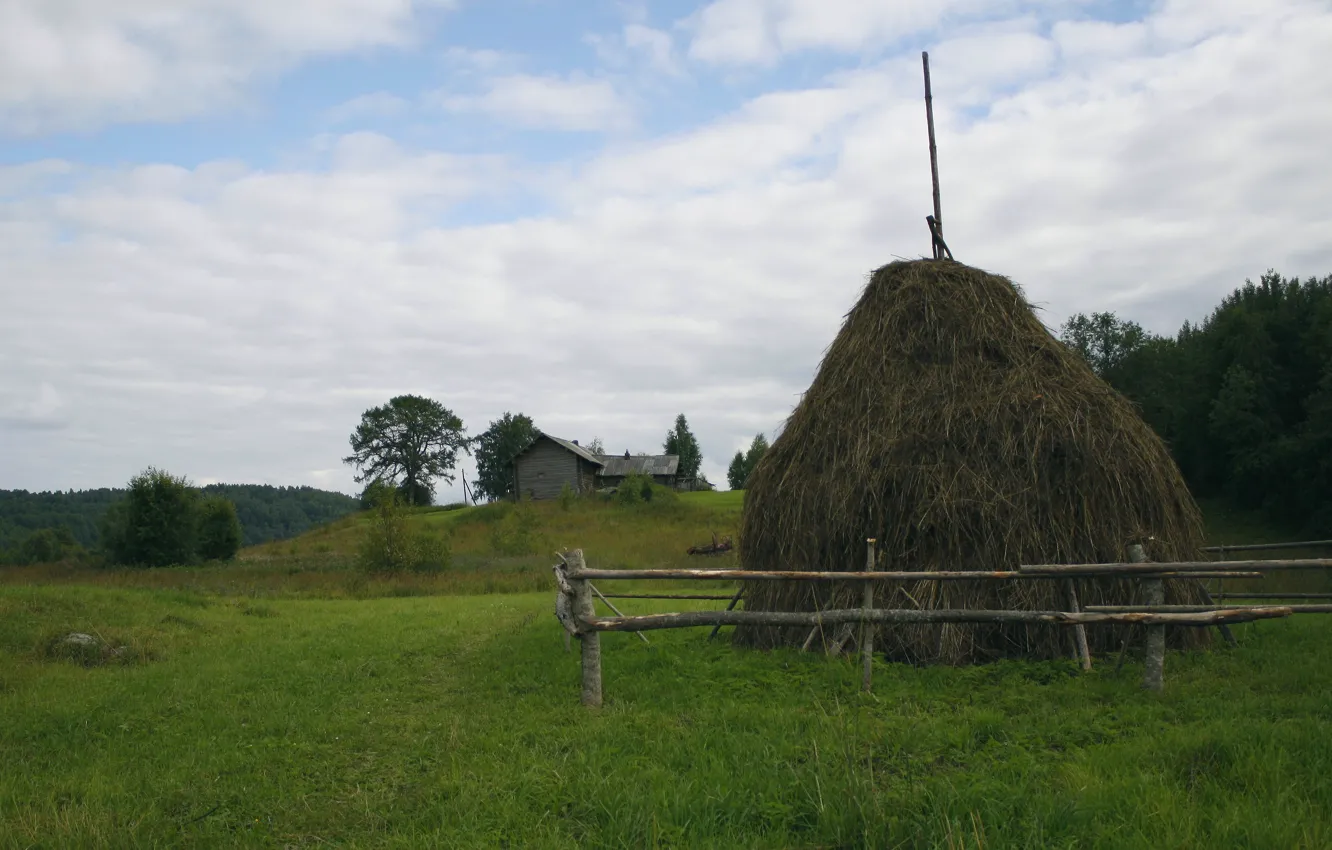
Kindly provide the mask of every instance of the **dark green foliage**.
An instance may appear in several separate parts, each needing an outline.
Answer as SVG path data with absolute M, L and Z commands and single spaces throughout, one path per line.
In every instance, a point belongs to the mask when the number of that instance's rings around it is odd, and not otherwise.
M 199 502 L 197 510 L 197 537 L 198 555 L 205 560 L 232 560 L 241 547 L 243 535 L 236 507 L 232 502 L 219 496 L 207 496 Z
M 622 479 L 616 490 L 616 500 L 621 504 L 629 505 L 649 501 L 653 498 L 652 477 L 635 472 L 631 472 Z
M 110 529 L 108 554 L 116 564 L 156 567 L 190 563 L 197 552 L 197 516 L 198 492 L 184 478 L 150 467 L 130 481 L 123 512 L 117 512 L 116 519 L 122 523 L 119 528 Z
M 331 522 L 358 509 L 357 500 L 344 494 L 307 487 L 282 487 L 248 484 L 212 484 L 202 488 L 203 494 L 221 496 L 234 502 L 244 535 L 243 544 L 247 546 L 296 536 L 315 526 Z M 111 506 L 126 496 L 123 488 L 103 488 L 98 490 L 55 492 L 0 491 L 0 551 L 14 551 L 31 532 L 46 528 L 65 528 L 79 545 L 88 549 L 101 545 L 100 529 L 104 515 Z
M 306 487 L 241 484 L 212 484 L 201 488 L 204 496 L 221 496 L 233 502 L 243 531 L 243 546 L 250 546 L 273 540 L 295 537 L 316 526 L 332 522 L 358 510 L 357 499 L 346 494 Z
M 58 562 L 83 555 L 85 551 L 77 542 L 68 528 L 63 526 L 36 530 L 30 533 L 11 550 L 7 552 L 0 549 L 0 564 L 7 563 L 22 565 L 29 564 Z
M 682 412 L 677 417 L 674 428 L 667 433 L 663 449 L 667 455 L 677 455 L 679 459 L 677 474 L 680 479 L 687 480 L 697 476 L 702 460 L 701 450 L 697 440 L 690 430 L 685 416 Z
M 743 489 L 747 476 L 747 471 L 744 452 L 737 451 L 732 459 L 727 471 L 728 486 L 732 490 L 739 490 Z
M 1108 313 L 1074 317 L 1063 327 L 1063 339 L 1087 357 L 1099 375 L 1138 404 L 1144 417 L 1167 442 L 1193 492 L 1200 496 L 1223 496 L 1237 507 L 1263 510 L 1270 518 L 1320 536 L 1332 533 L 1332 276 L 1300 282 L 1269 271 L 1257 284 L 1246 280 L 1201 325 L 1186 324 L 1174 338 L 1152 336 Z
M 616 503 L 625 506 L 648 506 L 661 507 L 677 503 L 679 496 L 673 488 L 656 484 L 650 475 L 632 472 L 623 478 L 612 497 Z
M 353 453 L 342 460 L 358 469 L 357 482 L 379 479 L 395 482 L 403 495 L 412 505 L 429 505 L 433 498 L 435 478 L 452 483 L 458 452 L 467 448 L 462 420 L 435 400 L 413 395 L 393 397 L 387 404 L 367 410 L 349 440 Z
M 762 432 L 754 437 L 748 450 L 742 453 L 738 451 L 732 460 L 727 472 L 729 487 L 734 490 L 744 489 L 747 485 L 748 480 L 769 447 L 768 440 Z
M 15 549 L 29 534 L 40 529 L 62 527 L 68 529 L 77 543 L 89 548 L 97 544 L 100 517 L 112 503 L 123 497 L 124 490 L 104 488 L 98 490 L 76 491 L 32 492 L 21 490 L 0 490 L 0 551 Z
M 492 421 L 487 429 L 473 440 L 473 453 L 478 467 L 475 488 L 477 499 L 496 500 L 512 497 L 514 481 L 513 460 L 536 439 L 538 432 L 531 418 L 521 413 L 516 415 L 506 412 L 499 419 Z

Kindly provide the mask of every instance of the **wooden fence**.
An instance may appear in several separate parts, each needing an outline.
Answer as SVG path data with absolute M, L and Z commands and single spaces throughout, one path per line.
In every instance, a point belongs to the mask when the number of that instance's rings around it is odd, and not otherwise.
M 814 630 L 841 624 L 847 630 L 859 625 L 863 690 L 871 690 L 874 629 L 878 624 L 970 623 L 1046 623 L 1073 627 L 1078 656 L 1085 671 L 1092 667 L 1084 628 L 1104 624 L 1130 624 L 1147 628 L 1143 687 L 1162 691 L 1166 626 L 1218 627 L 1230 643 L 1229 624 L 1309 613 L 1332 613 L 1332 605 L 1315 604 L 1201 605 L 1164 605 L 1163 580 L 1170 577 L 1209 578 L 1258 578 L 1273 570 L 1332 569 L 1332 558 L 1176 562 L 1158 563 L 1148 561 L 1140 545 L 1129 546 L 1130 561 L 1117 563 L 1021 565 L 1016 571 L 875 571 L 875 540 L 867 541 L 866 567 L 859 571 L 760 571 L 725 569 L 588 569 L 581 549 L 563 553 L 553 569 L 557 586 L 556 615 L 568 634 L 580 638 L 583 704 L 594 708 L 602 704 L 601 632 L 634 632 L 646 642 L 643 632 L 660 629 L 713 626 L 711 637 L 726 625 L 810 626 Z M 744 588 L 733 594 L 601 594 L 592 581 L 599 580 L 678 580 L 864 582 L 860 608 L 799 612 L 735 610 Z M 917 581 L 1060 580 L 1068 611 L 941 609 L 885 609 L 873 607 L 874 581 Z M 1141 605 L 1079 607 L 1073 578 L 1127 577 L 1142 582 L 1146 602 Z M 614 598 L 731 600 L 727 609 L 625 616 L 609 601 Z M 1300 543 L 1208 548 L 1219 553 L 1332 545 L 1332 540 Z M 1271 594 L 1243 598 L 1332 598 L 1332 594 Z M 597 616 L 594 599 L 600 598 L 615 616 Z M 1127 638 L 1119 658 L 1121 666 L 1128 644 Z

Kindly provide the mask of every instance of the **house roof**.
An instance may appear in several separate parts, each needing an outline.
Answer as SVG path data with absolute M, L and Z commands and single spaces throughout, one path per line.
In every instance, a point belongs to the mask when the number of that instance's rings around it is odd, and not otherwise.
M 675 475 L 678 469 L 679 459 L 678 455 L 662 455 L 656 456 L 644 455 L 627 457 L 602 455 L 596 457 L 603 467 L 597 475 L 619 477 L 634 473 L 652 475 Z
M 577 444 L 540 431 L 537 431 L 538 438 L 518 455 L 525 454 L 535 446 L 537 441 L 542 438 L 548 439 L 569 451 L 593 464 L 600 466 L 605 465 L 600 457 L 592 454 Z

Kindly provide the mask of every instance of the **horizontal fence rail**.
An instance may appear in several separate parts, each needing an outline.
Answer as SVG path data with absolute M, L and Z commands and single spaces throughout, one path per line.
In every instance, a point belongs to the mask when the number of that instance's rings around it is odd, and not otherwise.
M 1142 563 L 1087 565 L 1041 565 L 1023 566 L 1017 571 L 881 571 L 841 572 L 817 571 L 753 571 L 730 569 L 584 569 L 568 572 L 567 577 L 572 580 L 604 580 L 623 579 L 646 580 L 799 581 L 857 582 L 872 581 L 981 581 L 1063 577 L 1069 573 L 1107 575 L 1127 573 L 1158 575 L 1165 577 L 1238 577 L 1241 569 L 1246 577 L 1259 577 L 1263 571 L 1248 565 L 1265 563 L 1304 564 L 1304 561 L 1275 562 L 1236 561 L 1232 562 L 1192 562 L 1164 564 Z M 1332 567 L 1332 558 L 1310 566 Z M 1235 569 L 1223 569 L 1219 567 L 1235 563 Z M 1076 571 L 1077 566 L 1090 569 Z
M 1319 548 L 1332 547 L 1332 540 L 1317 540 L 1313 541 L 1304 541 L 1256 544 L 1220 545 L 1203 547 L 1200 551 L 1218 553 L 1252 551 L 1273 551 L 1285 549 Z
M 1021 565 L 1019 569 L 1020 574 L 1034 576 L 1101 575 L 1149 573 L 1160 572 L 1163 567 L 1174 573 L 1220 572 L 1226 573 L 1232 570 L 1247 570 L 1265 572 L 1298 569 L 1323 569 L 1332 568 L 1332 558 L 1315 559 L 1265 560 L 1199 561 L 1161 563 L 1145 562 L 1134 563 Z
M 1296 614 L 1301 613 L 1332 613 L 1332 604 L 1285 604 L 1277 606 L 1270 605 L 1260 606 L 1234 605 L 1163 605 L 1143 606 L 1121 605 L 1085 605 L 1085 611 L 1094 612 L 1120 613 L 1127 612 L 1174 613 L 1188 613 L 1222 611 L 1228 613 L 1234 611 L 1258 611 L 1281 610 Z
M 582 623 L 587 629 L 597 631 L 644 631 L 662 629 L 722 625 L 819 626 L 859 623 L 922 624 L 929 623 L 1044 623 L 1060 625 L 1118 624 L 1173 625 L 1203 626 L 1289 616 L 1293 606 L 1241 606 L 1222 610 L 1201 606 L 1168 606 L 1170 613 L 1131 607 L 1112 613 L 1089 607 L 1084 612 L 979 610 L 973 609 L 836 609 L 819 612 L 709 611 L 656 614 L 585 619 Z
M 1230 644 L 1236 643 L 1227 625 L 1308 613 L 1332 613 L 1332 604 L 1290 604 L 1289 599 L 1332 599 L 1332 593 L 1227 593 L 1218 598 L 1281 600 L 1254 604 L 1165 605 L 1164 580 L 1168 578 L 1260 579 L 1275 571 L 1332 568 L 1332 558 L 1150 562 L 1139 544 L 1128 546 L 1131 561 L 1099 564 L 1036 564 L 995 571 L 940 570 L 876 571 L 876 543 L 869 539 L 865 570 L 848 571 L 704 569 L 588 569 L 580 549 L 562 553 L 554 571 L 557 586 L 556 613 L 568 636 L 577 636 L 582 646 L 583 704 L 597 707 L 601 702 L 600 632 L 635 632 L 646 642 L 642 632 L 663 629 L 712 626 L 709 640 L 724 626 L 811 627 L 810 639 L 825 626 L 840 627 L 828 651 L 839 653 L 859 623 L 864 688 L 869 691 L 875 626 L 956 623 L 993 624 L 1046 624 L 1072 627 L 1076 650 L 1084 670 L 1092 669 L 1084 628 L 1099 625 L 1143 626 L 1146 630 L 1144 688 L 1162 690 L 1166 626 L 1217 627 Z M 949 609 L 875 609 L 872 594 L 876 582 L 964 581 L 1024 581 L 1061 579 L 1068 611 Z M 863 587 L 861 607 L 820 611 L 760 611 L 734 610 L 744 595 L 744 583 L 753 581 L 814 582 L 859 582 Z M 735 594 L 602 593 L 592 580 L 682 580 L 741 582 Z M 1078 606 L 1077 580 L 1115 578 L 1140 582 L 1143 604 Z M 609 599 L 666 599 L 730 601 L 726 609 L 624 616 Z M 1298 543 L 1206 548 L 1213 552 L 1308 548 L 1332 541 L 1307 541 Z M 598 598 L 618 616 L 598 617 L 593 598 Z M 1126 636 L 1120 655 L 1120 665 L 1130 642 Z M 1215 600 L 1204 588 L 1201 599 Z

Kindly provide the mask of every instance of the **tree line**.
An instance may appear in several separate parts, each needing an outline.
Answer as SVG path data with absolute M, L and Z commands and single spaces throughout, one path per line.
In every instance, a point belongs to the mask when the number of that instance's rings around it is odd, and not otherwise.
M 0 563 L 32 563 L 52 561 L 104 549 L 103 518 L 112 505 L 127 498 L 128 488 L 102 488 L 80 491 L 31 492 L 23 490 L 0 490 Z M 210 484 L 198 489 L 201 497 L 219 496 L 233 503 L 242 529 L 242 545 L 247 546 L 297 536 L 315 526 L 328 523 L 358 509 L 358 500 L 344 494 L 307 487 L 281 487 L 247 484 Z
M 1110 313 L 1076 314 L 1061 326 L 1060 339 L 1084 356 L 1097 374 L 1135 403 L 1146 421 L 1164 439 L 1195 496 L 1219 498 L 1236 507 L 1261 511 L 1273 522 L 1299 533 L 1332 536 L 1332 276 L 1299 280 L 1270 271 L 1257 282 L 1249 280 L 1231 293 L 1199 324 L 1185 322 L 1177 334 L 1165 337 L 1146 332 L 1139 324 Z

